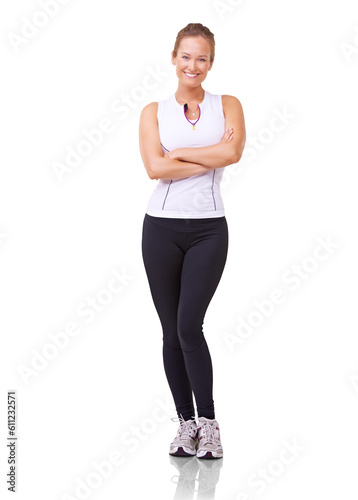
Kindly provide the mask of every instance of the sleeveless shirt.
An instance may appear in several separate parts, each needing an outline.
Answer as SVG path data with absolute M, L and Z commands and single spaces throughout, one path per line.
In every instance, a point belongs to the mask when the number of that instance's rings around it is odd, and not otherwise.
M 225 167 L 210 168 L 207 172 L 181 179 L 175 179 L 169 180 L 159 179 L 157 185 L 152 194 L 147 205 L 146 213 L 152 216 L 178 218 L 204 218 L 221 217 L 225 215 L 224 207 L 220 191 L 220 184 Z M 189 123 L 184 113 L 184 106 L 178 103 L 174 94 L 167 98 L 158 102 L 158 110 L 157 114 L 159 134 L 163 153 L 177 148 L 198 147 L 208 146 L 219 143 L 225 131 L 225 119 L 223 111 L 221 95 L 213 94 L 205 90 L 204 100 L 199 104 L 201 111 L 200 118 L 195 125 L 195 131 L 191 123 L 195 122 L 197 118 Z

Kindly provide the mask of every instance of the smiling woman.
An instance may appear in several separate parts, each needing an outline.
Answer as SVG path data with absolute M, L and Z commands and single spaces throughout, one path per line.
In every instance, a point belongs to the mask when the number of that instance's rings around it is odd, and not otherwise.
M 207 43 L 209 50 L 204 54 L 199 54 L 198 57 L 203 57 L 210 60 L 210 64 L 214 61 L 215 55 L 215 41 L 213 33 L 207 28 L 203 26 L 199 23 L 191 23 L 185 28 L 180 31 L 177 36 L 172 54 L 176 58 L 178 54 L 179 46 L 181 46 L 181 53 L 185 53 L 182 42 L 186 43 L 185 42 L 188 37 L 201 37 L 205 39 Z
M 221 458 L 223 453 L 218 422 L 215 418 L 213 394 L 213 374 L 211 357 L 202 328 L 207 308 L 219 283 L 226 262 L 228 247 L 228 229 L 219 186 L 225 167 L 240 160 L 246 139 L 244 117 L 240 101 L 234 96 L 213 94 L 202 88 L 202 84 L 213 65 L 215 54 L 215 37 L 208 28 L 199 23 L 191 23 L 179 32 L 171 56 L 178 80 L 177 91 L 166 99 L 148 104 L 142 109 L 139 127 L 139 143 L 141 156 L 149 178 L 159 181 L 149 201 L 143 223 L 142 254 L 152 296 L 163 330 L 163 359 L 165 372 L 174 400 L 180 423 L 177 434 L 170 446 L 170 455 L 190 456 L 195 455 L 199 458 Z M 195 397 L 198 414 L 198 424 L 195 419 L 193 392 Z

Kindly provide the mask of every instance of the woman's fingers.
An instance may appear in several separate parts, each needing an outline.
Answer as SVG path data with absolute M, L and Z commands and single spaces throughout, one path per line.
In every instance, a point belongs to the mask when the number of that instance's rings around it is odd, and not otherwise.
M 220 142 L 229 142 L 227 141 L 231 140 L 233 133 L 233 128 L 230 128 L 226 130 Z

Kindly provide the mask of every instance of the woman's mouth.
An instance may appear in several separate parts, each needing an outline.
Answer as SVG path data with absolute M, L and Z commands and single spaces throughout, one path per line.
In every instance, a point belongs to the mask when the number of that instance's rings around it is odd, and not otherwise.
M 184 72 L 186 76 L 192 79 L 196 78 L 198 75 L 199 74 L 195 74 Z

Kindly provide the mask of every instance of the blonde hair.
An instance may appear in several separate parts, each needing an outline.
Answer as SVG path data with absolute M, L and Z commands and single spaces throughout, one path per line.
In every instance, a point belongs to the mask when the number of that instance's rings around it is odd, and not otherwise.
M 173 56 L 177 58 L 177 54 L 181 40 L 185 37 L 200 36 L 204 38 L 209 42 L 210 46 L 210 62 L 213 62 L 215 55 L 215 42 L 214 35 L 208 28 L 204 26 L 200 23 L 189 23 L 187 26 L 178 32 L 175 43 L 173 52 Z

